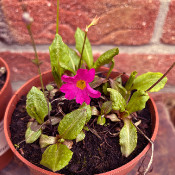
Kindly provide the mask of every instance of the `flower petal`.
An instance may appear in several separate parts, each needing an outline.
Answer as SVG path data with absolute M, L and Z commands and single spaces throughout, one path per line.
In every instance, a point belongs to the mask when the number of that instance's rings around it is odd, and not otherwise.
M 76 75 L 72 77 L 65 75 L 64 75 L 61 77 L 62 81 L 69 83 L 74 83 L 76 80 Z
M 89 70 L 88 73 L 88 80 L 87 78 L 86 82 L 88 82 L 88 83 L 93 81 L 95 76 L 95 69 L 93 68 Z
M 76 100 L 76 102 L 82 104 L 84 101 L 88 106 L 90 103 L 90 98 L 87 93 L 86 90 L 81 90 L 80 88 L 77 93 Z
M 87 83 L 86 88 L 88 92 L 88 95 L 93 98 L 99 98 L 101 95 L 102 94 L 98 91 L 91 88 L 89 84 L 88 85 Z
M 93 81 L 95 76 L 95 69 L 93 68 L 88 71 L 87 69 L 78 69 L 77 74 L 77 75 L 76 79 L 79 80 L 83 80 L 87 82 L 88 83 Z
M 75 98 L 77 94 L 78 89 L 75 84 L 67 83 L 68 84 L 64 84 L 60 87 L 60 91 L 64 93 L 65 93 L 65 98 L 68 98 L 66 99 L 71 100 Z
M 66 83 L 68 84 L 64 84 L 60 87 L 60 91 L 64 93 L 74 93 L 74 90 L 75 92 L 77 88 L 75 84 L 71 83 Z
M 71 100 L 75 98 L 76 97 L 76 93 L 66 93 L 65 96 L 66 99 Z

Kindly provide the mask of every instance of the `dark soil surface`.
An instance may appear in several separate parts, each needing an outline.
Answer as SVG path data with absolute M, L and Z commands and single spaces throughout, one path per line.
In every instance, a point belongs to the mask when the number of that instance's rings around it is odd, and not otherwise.
M 91 131 L 86 131 L 86 136 L 84 140 L 80 142 L 76 143 L 74 142 L 72 149 L 73 153 L 73 157 L 68 166 L 57 173 L 69 175 L 91 175 L 101 173 L 115 169 L 125 164 L 131 160 L 135 157 L 144 149 L 148 142 L 139 132 L 138 135 L 138 145 L 135 151 L 127 158 L 123 157 L 121 153 L 119 143 L 119 132 L 124 123 L 120 122 L 114 123 L 107 119 L 106 126 L 101 126 L 96 124 L 96 117 L 93 115 L 88 125 Z M 11 132 L 11 137 L 13 144 L 21 143 L 18 150 L 22 155 L 24 157 L 31 162 L 36 165 L 47 170 L 48 169 L 39 164 L 42 156 L 43 149 L 41 150 L 39 146 L 39 141 L 37 141 L 32 144 L 26 144 L 25 142 L 20 142 L 25 139 L 25 133 L 28 121 L 30 120 L 25 108 L 26 101 L 26 97 L 24 95 L 19 101 L 13 114 L 10 128 Z M 141 130 L 145 132 L 146 135 L 150 137 L 152 133 L 151 134 L 150 113 L 147 106 L 146 108 L 137 114 L 137 120 L 143 120 L 139 126 Z M 80 107 L 73 99 L 72 101 L 64 100 L 64 105 L 61 106 L 62 110 L 65 114 L 71 112 L 71 110 Z M 42 132 L 52 135 L 56 135 L 58 126 L 54 126 L 52 129 L 49 127 Z M 57 105 L 58 101 L 55 101 L 52 106 L 51 116 L 55 116 L 58 112 Z M 98 100 L 96 99 L 91 101 L 91 105 L 98 106 Z M 55 98 L 57 98 L 64 95 L 57 91 Z
M 0 91 L 5 83 L 6 77 L 6 71 L 5 73 L 1 73 L 0 71 Z M 0 66 L 0 68 L 1 68 L 1 67 Z

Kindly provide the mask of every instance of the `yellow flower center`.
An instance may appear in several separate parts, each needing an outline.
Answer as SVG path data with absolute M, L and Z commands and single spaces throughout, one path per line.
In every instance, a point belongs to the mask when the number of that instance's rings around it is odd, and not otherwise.
M 76 86 L 82 90 L 86 87 L 86 82 L 83 80 L 79 80 L 78 82 L 77 80 Z

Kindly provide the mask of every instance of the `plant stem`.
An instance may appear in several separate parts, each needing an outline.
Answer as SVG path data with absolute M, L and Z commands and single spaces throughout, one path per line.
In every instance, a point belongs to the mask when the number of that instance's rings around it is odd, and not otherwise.
M 87 31 L 85 31 L 85 33 L 83 45 L 80 59 L 78 69 L 80 68 L 82 60 L 83 54 L 84 49 L 87 36 Z
M 166 72 L 160 79 L 149 88 L 145 91 L 147 92 L 150 91 L 153 87 L 157 85 L 168 73 L 172 70 L 175 65 L 175 61 Z
M 58 34 L 59 28 L 59 0 L 57 0 L 57 19 L 56 30 L 56 34 Z
M 45 92 L 44 88 L 43 81 L 41 73 L 40 65 L 38 56 L 35 43 L 34 40 L 33 35 L 31 31 L 31 25 L 29 25 L 31 24 L 27 25 L 28 32 L 31 38 L 33 48 L 35 53 L 36 65 L 38 69 L 38 72 L 40 77 L 41 87 L 43 92 L 45 95 L 44 91 Z

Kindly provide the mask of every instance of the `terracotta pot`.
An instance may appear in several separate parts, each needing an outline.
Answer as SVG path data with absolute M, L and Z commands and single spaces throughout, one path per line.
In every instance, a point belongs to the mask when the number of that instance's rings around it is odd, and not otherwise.
M 32 86 L 41 86 L 40 83 L 39 76 L 37 76 L 29 81 L 18 90 L 14 95 L 9 103 L 9 104 L 6 110 L 4 123 L 5 133 L 6 138 L 9 145 L 12 150 L 16 156 L 30 168 L 32 174 L 41 175 L 58 175 L 58 173 L 54 173 L 43 169 L 36 166 L 31 163 L 19 154 L 14 147 L 10 139 L 11 136 L 9 126 L 11 122 L 11 117 L 17 103 L 21 96 L 25 94 L 30 90 Z M 142 152 L 130 162 L 114 170 L 104 173 L 100 174 L 103 175 L 122 175 L 126 174 L 131 171 L 141 158 L 147 152 L 150 147 L 149 143 Z M 151 97 L 148 102 L 150 111 L 151 111 L 152 125 L 153 134 L 151 139 L 154 141 L 156 137 L 156 135 L 158 131 L 158 126 L 159 122 L 158 113 L 154 102 Z M 52 81 L 53 81 L 53 77 L 50 71 L 48 72 L 43 73 L 43 78 L 44 84 L 46 84 Z M 120 73 L 114 72 L 113 72 L 111 76 L 115 76 L 119 74 Z M 127 76 L 122 76 L 125 81 L 129 78 Z M 102 71 L 106 71 L 107 69 L 108 68 L 104 68 L 100 70 Z
M 12 159 L 12 155 L 13 155 L 12 151 L 10 150 L 5 138 L 3 126 L 3 122 L 5 110 L 8 103 L 12 95 L 12 90 L 10 82 L 10 71 L 7 64 L 6 63 L 1 57 L 0 59 L 0 67 L 5 67 L 7 71 L 7 73 L 6 80 L 4 85 L 0 91 L 0 170 L 4 168 L 10 161 Z

